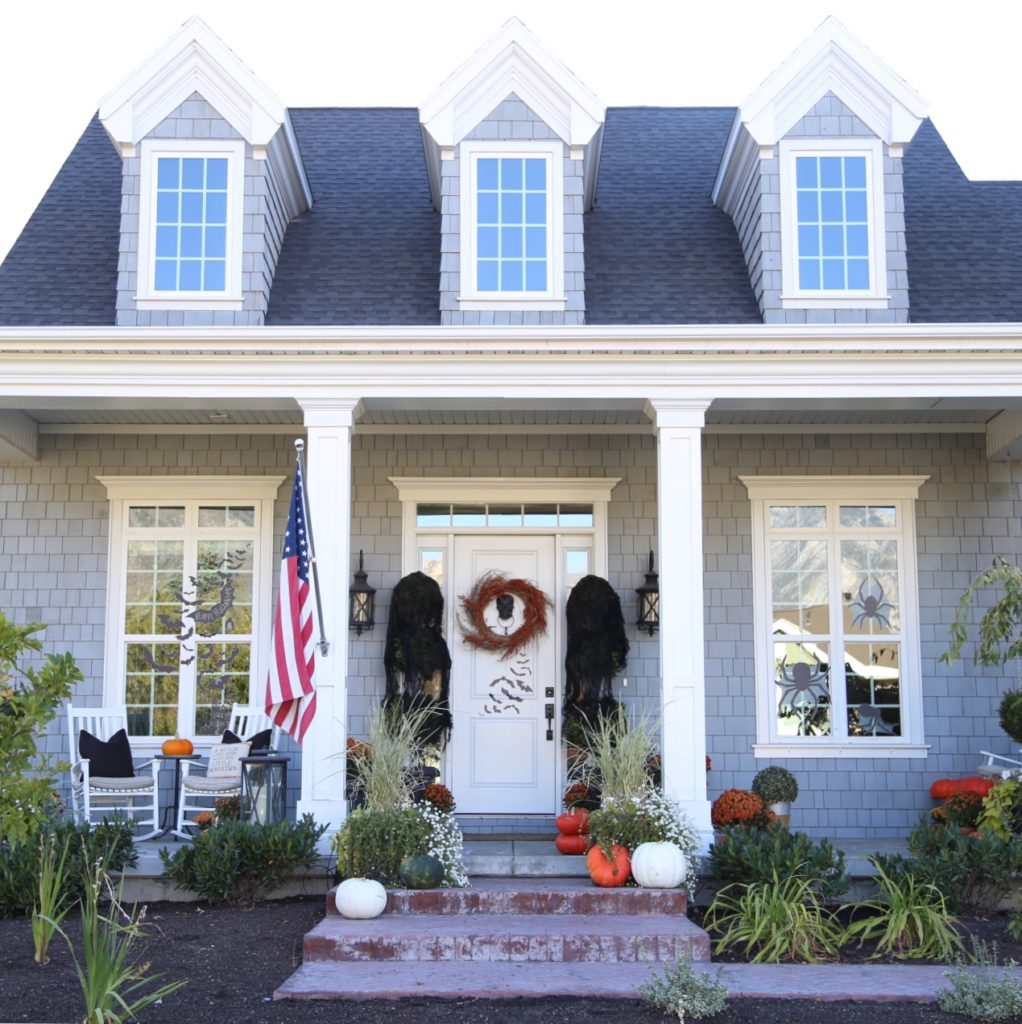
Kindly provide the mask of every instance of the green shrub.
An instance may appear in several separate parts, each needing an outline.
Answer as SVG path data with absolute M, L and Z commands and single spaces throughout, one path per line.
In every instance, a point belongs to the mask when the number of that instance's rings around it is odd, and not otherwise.
M 686 1016 L 697 1019 L 715 1016 L 726 1008 L 727 987 L 720 981 L 720 967 L 712 974 L 696 970 L 688 956 L 664 965 L 662 977 L 654 972 L 651 978 L 639 988 L 639 995 L 653 1007 L 665 1013 L 675 1014 L 682 1023 Z
M 30 914 L 38 898 L 39 888 L 39 841 L 53 840 L 58 850 L 66 846 L 68 851 L 63 873 L 62 896 L 67 902 L 74 903 L 85 895 L 89 869 L 98 862 L 108 871 L 119 872 L 137 863 L 138 853 L 133 842 L 135 827 L 131 822 L 112 820 L 96 825 L 78 825 L 65 818 L 45 818 L 35 839 L 17 843 L 0 840 L 0 917 L 10 917 Z
M 74 684 L 84 678 L 69 653 L 48 655 L 40 670 L 18 668 L 18 661 L 27 651 L 41 652 L 41 642 L 32 635 L 44 627 L 38 624 L 17 627 L 0 612 L 0 780 L 0 836 L 10 843 L 22 843 L 34 834 L 41 818 L 52 812 L 56 802 L 54 787 L 57 775 L 68 767 L 65 762 L 54 764 L 36 748 L 38 741 L 64 701 L 70 697 Z
M 444 867 L 444 886 L 465 886 L 468 882 L 462 859 L 462 837 L 453 815 L 440 811 L 428 804 L 418 804 L 410 807 L 387 811 L 354 810 L 331 841 L 337 856 L 337 871 L 341 878 L 359 877 L 373 879 L 385 885 L 400 885 L 400 863 L 407 856 L 431 854 L 439 859 Z
M 306 814 L 295 824 L 286 821 L 263 825 L 237 820 L 226 820 L 196 835 L 191 845 L 182 847 L 172 855 L 165 848 L 160 851 L 166 874 L 178 888 L 191 890 L 209 904 L 228 903 L 241 906 L 251 906 L 281 884 L 299 867 L 312 868 L 318 861 L 317 842 L 326 830 L 326 825 L 316 825 L 311 815 Z
M 980 939 L 974 937 L 972 941 L 972 958 L 974 966 L 966 964 L 965 958 L 959 955 L 944 975 L 951 984 L 950 988 L 938 991 L 937 998 L 940 1009 L 947 1013 L 955 1013 L 981 1021 L 998 1021 L 1016 1019 L 1022 1014 L 1022 984 L 1012 974 L 1013 960 L 999 965 L 996 945 L 988 945 Z
M 1022 833 L 1022 781 L 1012 778 L 1000 782 L 991 789 L 984 799 L 975 826 L 986 832 L 990 832 L 1004 840 L 1008 840 L 1013 834 L 1017 835 Z
M 935 885 L 919 881 L 910 873 L 891 875 L 873 858 L 878 874 L 878 894 L 876 899 L 858 904 L 848 904 L 843 909 L 851 909 L 860 913 L 872 911 L 863 917 L 858 917 L 846 928 L 841 944 L 858 938 L 860 946 L 865 942 L 876 942 L 876 948 L 870 959 L 891 955 L 901 959 L 933 959 L 948 960 L 961 949 L 961 940 L 955 930 L 954 919 L 949 915 L 945 898 Z
M 797 781 L 792 773 L 783 767 L 776 765 L 771 765 L 758 772 L 752 782 L 752 791 L 758 795 L 767 805 L 782 802 L 790 803 L 796 800 L 799 791 Z
M 816 844 L 804 833 L 790 831 L 778 822 L 765 829 L 750 829 L 743 826 L 727 826 L 710 849 L 712 872 L 723 884 L 738 883 L 742 884 L 765 883 L 775 878 L 798 877 L 806 879 L 824 899 L 835 899 L 848 888 L 848 876 L 844 869 L 844 853 L 834 849 L 826 839 Z
M 774 963 L 784 960 L 814 963 L 835 957 L 841 940 L 841 929 L 834 916 L 822 906 L 819 896 L 807 878 L 791 877 L 781 880 L 775 875 L 770 882 L 757 882 L 750 885 L 733 884 L 717 893 L 704 918 L 704 926 L 719 934 L 715 947 L 716 954 L 735 945 L 754 963 Z
M 1005 694 L 1000 703 L 998 711 L 1000 724 L 1005 733 L 1016 743 L 1022 743 L 1022 690 L 1012 690 Z
M 941 892 L 951 912 L 988 917 L 1015 888 L 1016 877 L 1022 870 L 1022 837 L 1012 836 L 1006 840 L 986 832 L 963 836 L 956 827 L 928 824 L 924 818 L 909 836 L 910 857 L 877 855 L 874 860 L 889 875 L 895 878 L 911 873 L 920 882 L 934 885 Z

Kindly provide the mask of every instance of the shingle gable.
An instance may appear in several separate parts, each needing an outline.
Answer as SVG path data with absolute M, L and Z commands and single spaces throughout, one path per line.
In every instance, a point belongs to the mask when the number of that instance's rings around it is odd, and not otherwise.
M 121 197 L 121 161 L 96 117 L 89 123 L 0 268 L 0 326 L 78 326 L 114 324 Z

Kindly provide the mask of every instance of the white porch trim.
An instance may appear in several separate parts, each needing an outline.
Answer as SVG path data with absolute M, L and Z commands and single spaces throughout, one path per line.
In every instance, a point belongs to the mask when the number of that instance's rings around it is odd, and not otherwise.
M 664 791 L 682 806 L 700 832 L 704 854 L 713 838 L 705 770 L 706 741 L 704 655 L 703 492 L 701 463 L 702 429 L 709 402 L 657 400 L 648 402 L 647 410 L 656 424 L 658 456 L 658 518 L 660 565 L 660 654 L 662 714 L 662 763 Z

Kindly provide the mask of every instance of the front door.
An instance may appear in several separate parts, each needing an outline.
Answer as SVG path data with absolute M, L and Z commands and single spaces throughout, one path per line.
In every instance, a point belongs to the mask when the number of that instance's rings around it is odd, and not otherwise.
M 556 811 L 556 774 L 558 746 L 548 728 L 545 705 L 559 706 L 555 646 L 556 611 L 549 607 L 547 632 L 504 661 L 498 652 L 479 650 L 465 644 L 456 628 L 452 640 L 451 702 L 455 722 L 450 745 L 452 786 L 459 814 L 548 814 Z M 555 538 L 551 536 L 459 535 L 454 539 L 454 599 L 469 593 L 479 576 L 492 571 L 533 584 L 553 600 L 555 593 Z M 516 596 L 513 610 L 506 598 L 497 598 L 483 613 L 487 627 L 498 633 L 513 633 L 521 623 L 521 600 Z

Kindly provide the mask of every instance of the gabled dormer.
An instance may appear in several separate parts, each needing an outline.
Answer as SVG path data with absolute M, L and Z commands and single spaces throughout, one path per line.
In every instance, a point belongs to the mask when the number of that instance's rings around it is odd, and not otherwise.
M 122 199 L 116 323 L 120 325 L 262 325 L 273 276 L 287 224 L 311 205 L 311 194 L 286 108 L 200 19 L 193 17 L 159 50 L 101 101 L 99 117 L 122 157 Z
M 765 323 L 905 322 L 910 318 L 901 156 L 926 114 L 926 102 L 833 18 L 829 18 L 740 107 L 730 133 L 713 190 L 713 199 L 735 222 Z
M 420 107 L 420 121 L 434 206 L 442 215 L 440 308 L 442 324 L 581 324 L 585 315 L 583 213 L 592 205 L 606 108 L 516 19 L 512 19 Z

